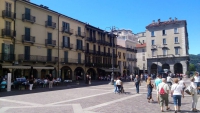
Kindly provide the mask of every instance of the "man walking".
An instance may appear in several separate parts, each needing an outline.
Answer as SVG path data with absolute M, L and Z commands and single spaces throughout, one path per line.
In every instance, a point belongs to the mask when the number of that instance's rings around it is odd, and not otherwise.
M 155 80 L 155 89 L 156 91 L 158 86 L 161 82 L 162 84 L 161 75 L 157 75 L 157 78 Z M 157 92 L 157 100 L 159 104 L 159 94 Z
M 197 86 L 198 87 L 200 87 L 200 77 L 198 72 L 196 72 L 194 78 L 195 79 L 194 82 Z M 197 93 L 200 94 L 200 90 L 198 89 L 197 88 Z
M 134 81 L 136 88 L 137 93 L 139 94 L 139 86 L 141 83 L 140 84 L 141 81 L 139 76 L 137 74 L 134 80 Z
M 166 85 L 166 79 L 164 78 L 162 78 L 162 83 L 159 84 L 157 88 L 157 93 L 159 96 L 159 100 L 160 98 L 159 102 L 160 100 L 161 112 L 165 111 L 163 109 L 164 104 L 165 102 L 166 110 L 170 110 L 169 106 L 168 108 L 169 98 L 168 99 L 169 95 L 169 87 L 167 83 Z

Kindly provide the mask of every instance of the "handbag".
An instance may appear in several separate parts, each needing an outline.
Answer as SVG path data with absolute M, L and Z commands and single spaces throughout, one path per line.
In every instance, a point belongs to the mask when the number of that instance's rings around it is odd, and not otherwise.
M 194 94 L 194 90 L 193 87 L 189 86 L 188 86 L 185 91 L 188 95 L 190 95 Z

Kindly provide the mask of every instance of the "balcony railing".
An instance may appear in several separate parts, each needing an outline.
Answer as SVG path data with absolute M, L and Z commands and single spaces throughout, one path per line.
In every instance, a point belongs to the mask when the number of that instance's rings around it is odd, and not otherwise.
M 16 32 L 15 31 L 8 29 L 2 29 L 2 34 L 3 38 L 4 36 L 13 38 L 14 36 L 15 38 Z
M 56 23 L 54 22 L 49 21 L 45 21 L 45 26 L 47 27 L 51 27 L 49 28 L 55 29 L 56 27 Z
M 3 10 L 2 13 L 2 17 L 5 18 L 15 19 L 16 18 L 16 14 L 10 11 Z
M 63 43 L 63 48 L 66 48 L 73 49 L 73 44 L 64 45 Z
M 127 58 L 128 61 L 136 61 L 136 58 Z
M 86 41 L 87 41 L 91 42 L 96 43 L 96 38 L 88 37 L 87 37 Z
M 31 36 L 22 35 L 22 42 L 30 43 L 34 44 L 32 43 L 35 43 L 35 37 Z
M 0 56 L 0 60 L 3 61 L 14 61 L 15 59 L 15 54 L 13 54 L 1 53 Z
M 109 46 L 112 47 L 112 43 L 109 43 Z M 113 47 L 115 47 L 115 44 L 113 42 Z
M 70 35 L 74 33 L 74 30 L 72 29 L 68 29 L 64 27 L 62 29 L 63 34 L 64 33 L 70 34 Z
M 48 46 L 56 46 L 56 40 L 53 40 L 45 39 L 45 45 Z
M 58 61 L 58 57 L 44 56 L 37 55 L 33 55 L 19 54 L 18 57 L 19 60 L 22 61 L 38 62 L 57 62 Z
M 78 36 L 84 38 L 85 36 L 85 32 L 82 32 L 76 31 L 76 36 Z
M 36 19 L 36 17 L 29 14 L 22 14 L 22 20 L 25 21 L 33 23 L 35 23 Z
M 166 55 L 157 55 L 157 58 L 172 58 L 176 56 L 172 54 L 168 54 Z
M 84 64 L 85 62 L 85 60 L 77 59 L 65 58 L 61 58 L 61 63 L 66 64 Z

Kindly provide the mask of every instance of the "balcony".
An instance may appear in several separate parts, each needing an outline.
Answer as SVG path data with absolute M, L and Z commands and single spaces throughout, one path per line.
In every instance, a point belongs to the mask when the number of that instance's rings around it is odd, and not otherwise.
M 22 14 L 22 21 L 26 21 L 32 23 L 32 24 L 35 23 L 36 19 L 36 17 L 34 16 L 29 15 L 31 14 Z
M 0 56 L 0 60 L 2 61 L 6 61 L 11 62 L 15 60 L 15 54 L 13 54 L 1 53 Z
M 112 47 L 112 43 L 109 43 L 109 46 Z M 115 44 L 113 42 L 113 47 L 115 47 Z
M 10 11 L 3 10 L 2 13 L 2 17 L 4 18 L 8 18 L 14 20 L 16 18 L 16 14 Z
M 104 52 L 100 52 L 100 55 L 103 56 L 104 56 Z
M 29 43 L 34 44 L 35 42 L 35 37 L 31 36 L 22 35 L 22 42 L 25 43 Z
M 128 61 L 136 61 L 136 58 L 127 58 Z
M 56 45 L 56 40 L 53 40 L 45 39 L 45 45 L 47 46 L 51 46 L 55 47 Z
M 12 30 L 8 29 L 2 29 L 2 37 L 7 37 L 14 38 L 16 36 L 16 32 Z
M 109 57 L 113 55 L 110 53 L 106 53 L 106 57 L 107 56 Z
M 168 54 L 166 55 L 157 55 L 157 58 L 174 58 L 176 56 L 172 54 Z
M 85 40 L 91 42 L 96 43 L 96 38 L 89 37 Z
M 76 31 L 76 36 L 78 36 L 84 38 L 85 36 L 85 32 L 80 32 Z
M 76 44 L 76 50 L 84 51 L 85 50 L 83 46 L 77 46 Z
M 72 35 L 74 31 L 72 30 L 74 29 L 68 29 L 63 27 L 62 30 L 63 33 L 68 33 L 66 34 Z
M 84 64 L 86 62 L 84 60 L 78 59 L 65 58 L 61 58 L 61 63 L 64 64 Z
M 58 61 L 58 57 L 44 56 L 37 55 L 33 55 L 19 54 L 18 57 L 19 61 L 32 62 L 41 62 L 45 63 L 48 62 L 52 62 L 56 63 Z
M 50 28 L 55 29 L 56 27 L 56 23 L 54 22 L 49 21 L 45 21 L 45 26 Z
M 100 51 L 96 51 L 96 54 L 99 55 L 100 55 L 101 52 Z
M 65 45 L 63 43 L 63 48 L 73 49 L 73 44 L 69 44 Z

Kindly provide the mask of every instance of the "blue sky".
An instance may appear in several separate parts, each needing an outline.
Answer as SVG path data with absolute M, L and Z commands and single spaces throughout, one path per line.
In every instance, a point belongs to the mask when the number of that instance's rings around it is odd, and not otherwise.
M 199 51 L 200 45 L 200 0 L 32 0 L 30 1 L 39 5 L 41 4 L 47 6 L 51 9 L 71 17 L 80 20 L 80 21 L 89 23 L 91 25 L 104 29 L 109 30 L 105 27 L 115 26 L 120 29 L 124 28 L 125 29 L 129 29 L 136 33 L 145 31 L 145 26 L 152 22 L 153 19 L 157 21 L 160 17 L 161 21 L 170 19 L 169 17 L 175 18 L 176 17 L 181 20 L 187 20 L 189 39 L 189 47 L 190 45 L 189 54 L 200 54 L 200 49 Z

